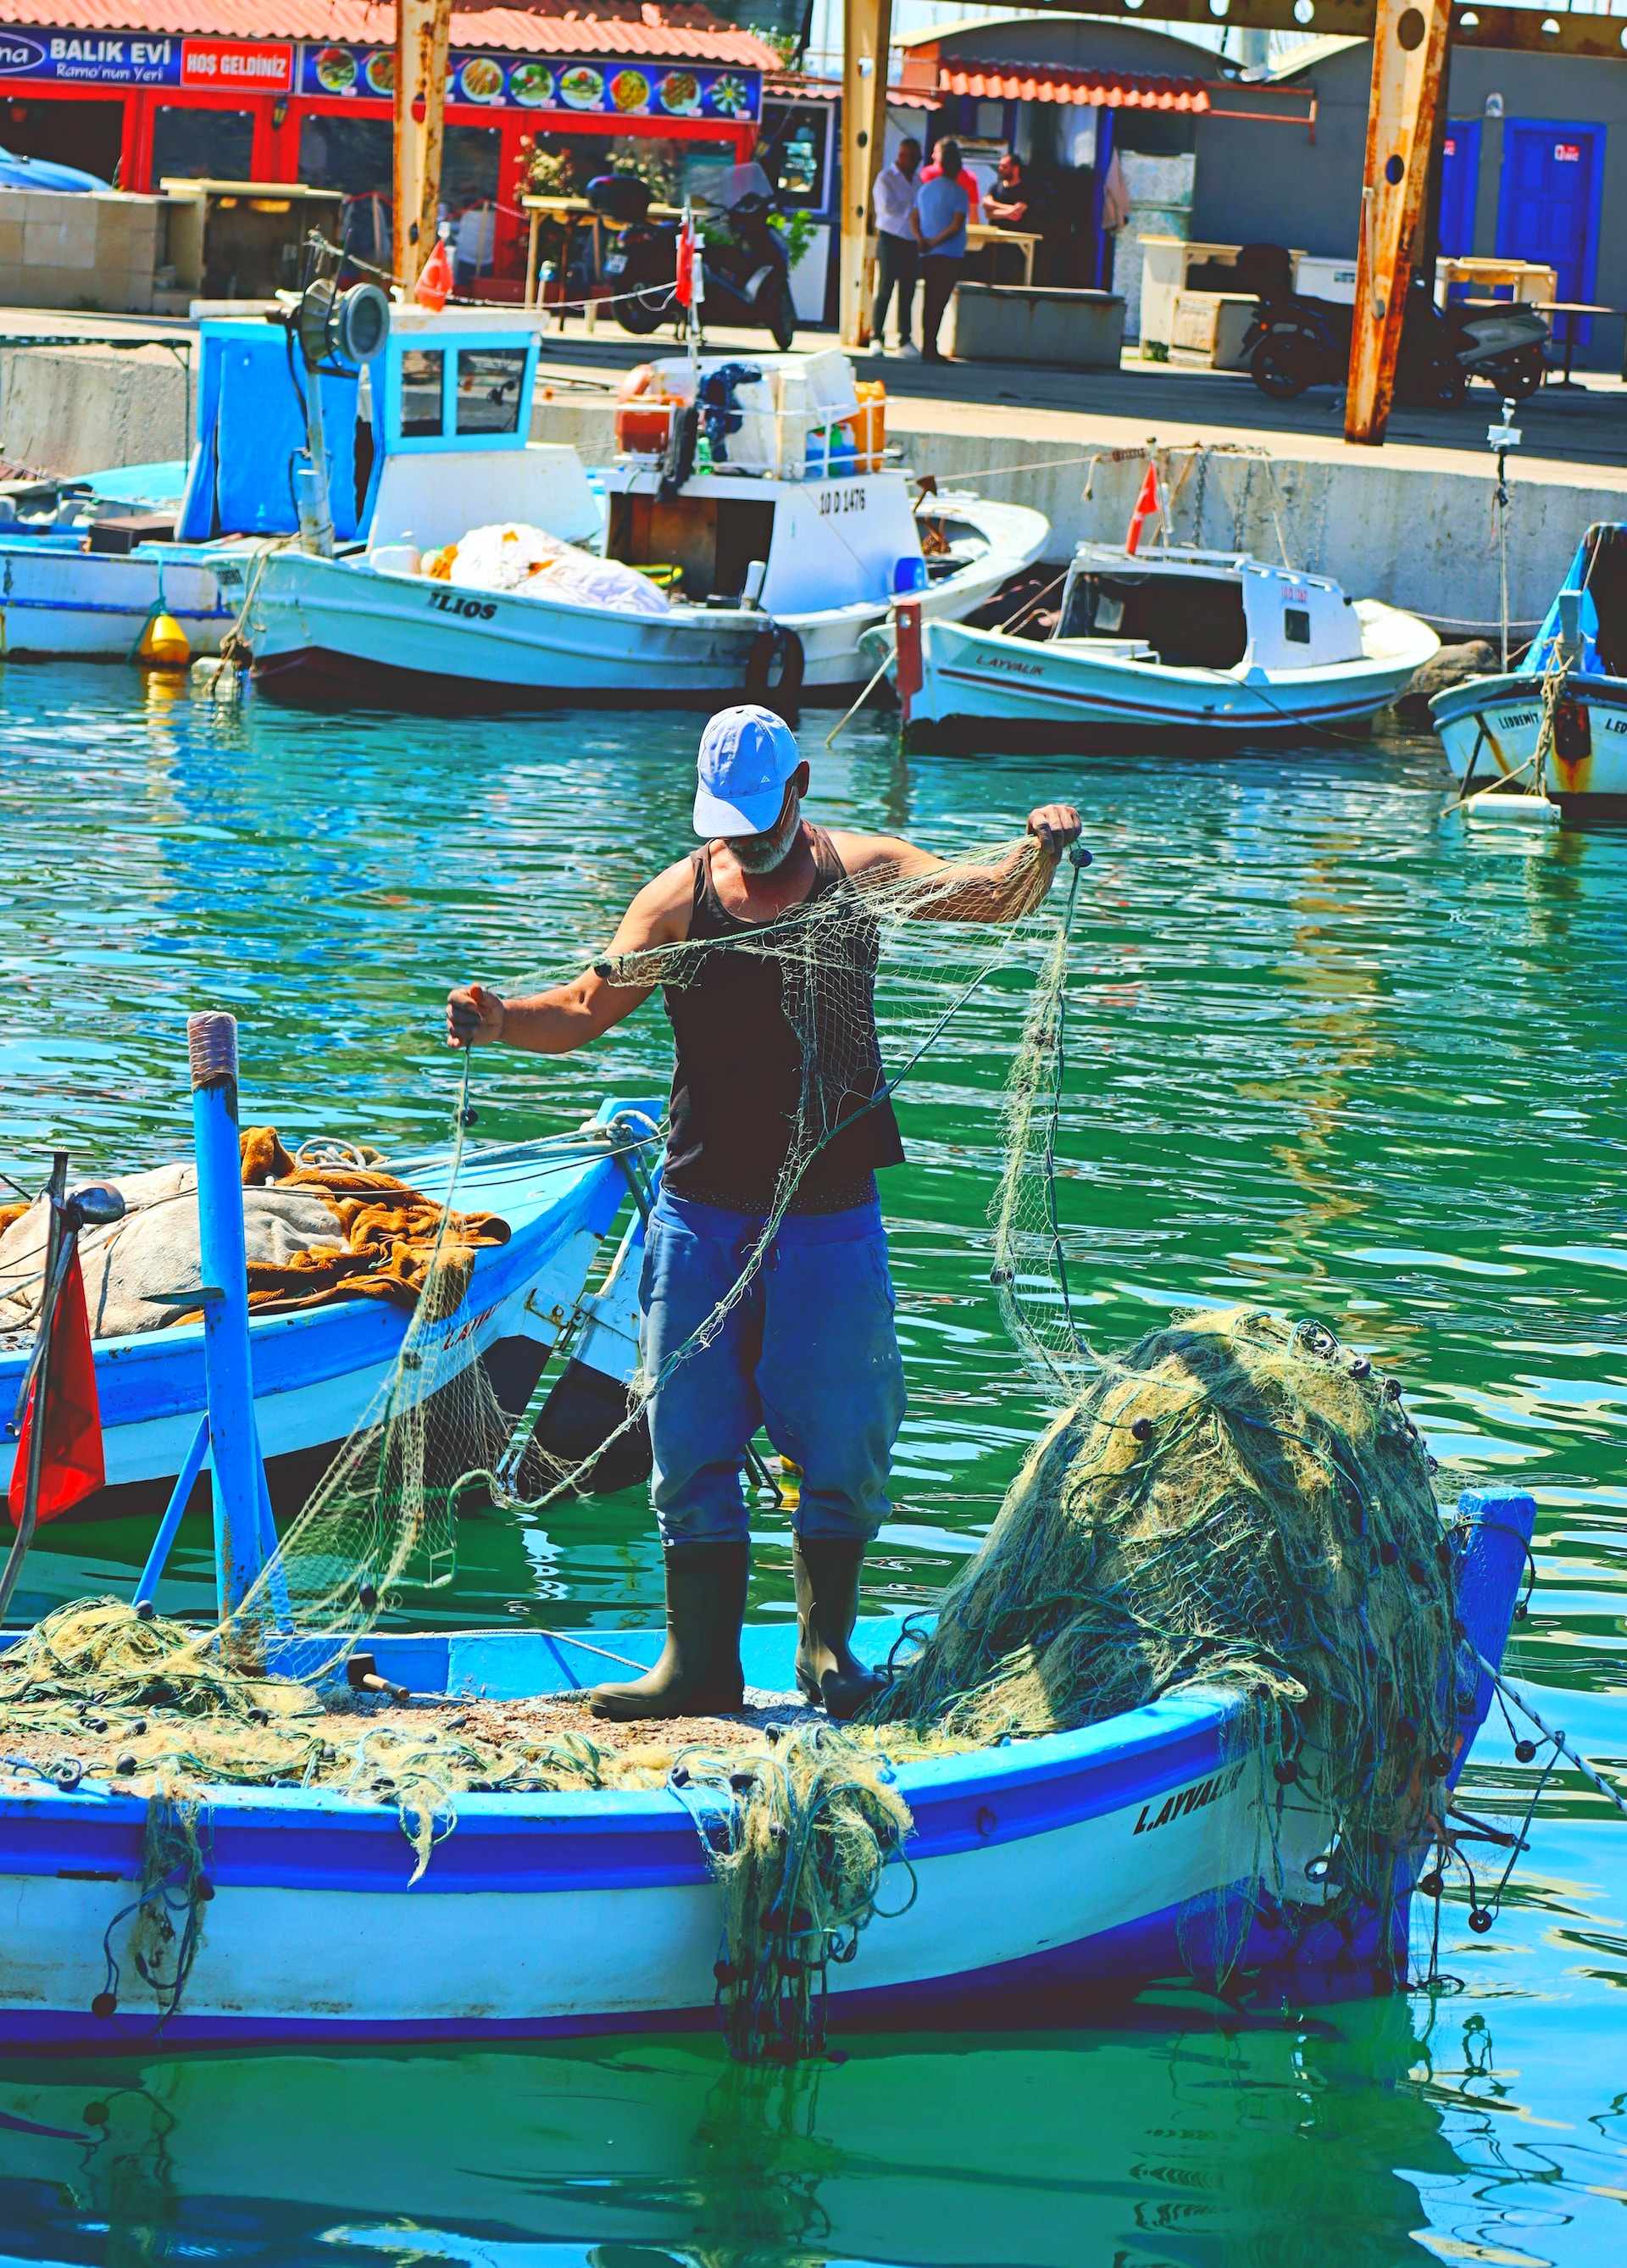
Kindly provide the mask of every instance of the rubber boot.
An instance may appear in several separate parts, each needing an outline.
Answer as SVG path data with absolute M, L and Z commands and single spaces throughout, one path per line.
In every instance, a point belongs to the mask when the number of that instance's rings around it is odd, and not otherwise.
M 799 1626 L 796 1670 L 798 1686 L 808 1701 L 822 1705 L 832 1718 L 842 1721 L 851 1718 L 881 1690 L 886 1680 L 858 1660 L 850 1644 L 858 1610 L 859 1577 L 866 1546 L 862 1539 L 842 1537 L 798 1537 L 793 1547 L 793 1567 Z
M 621 1721 L 714 1715 L 740 1710 L 744 1696 L 740 1646 L 749 1568 L 749 1543 L 743 1541 L 668 1545 L 664 1552 L 667 1633 L 662 1653 L 653 1668 L 638 1680 L 600 1686 L 591 1693 L 588 1707 L 593 1716 Z

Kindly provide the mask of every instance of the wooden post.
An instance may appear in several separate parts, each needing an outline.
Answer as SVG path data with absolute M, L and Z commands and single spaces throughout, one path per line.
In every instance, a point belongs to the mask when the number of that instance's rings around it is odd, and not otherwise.
M 1430 161 L 1450 25 L 1450 0 L 1377 0 L 1373 69 L 1345 429 L 1347 441 L 1378 446 L 1384 440 L 1392 401 L 1403 317 L 1425 213 Z
M 451 9 L 451 0 L 398 0 L 394 145 L 394 275 L 409 299 L 436 243 L 439 199 Z
M 871 297 L 868 285 L 872 237 L 868 224 L 871 190 L 883 158 L 892 0 L 844 0 L 839 325 L 842 342 L 858 348 L 868 343 Z

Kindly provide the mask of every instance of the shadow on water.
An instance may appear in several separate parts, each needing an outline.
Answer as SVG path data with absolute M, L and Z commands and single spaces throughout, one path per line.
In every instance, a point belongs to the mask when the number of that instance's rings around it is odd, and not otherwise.
M 129 2267 L 197 2257 L 267 2263 L 397 2264 L 445 2259 L 519 2268 L 718 2264 L 1021 2262 L 1035 2268 L 1314 2257 L 1336 2228 L 1341 2268 L 1395 2262 L 1418 2219 L 1417 2191 L 1396 2166 L 1449 2176 L 1461 2167 L 1421 2084 L 1414 2007 L 1391 1999 L 1299 2021 L 1249 2025 L 1195 2009 L 1130 2011 L 1117 2028 L 977 2037 L 952 2035 L 852 2042 L 846 2058 L 787 2071 L 741 2068 L 709 2038 L 574 2043 L 500 2051 L 166 2058 L 136 2063 L 0 2068 L 0 2218 L 19 2257 Z

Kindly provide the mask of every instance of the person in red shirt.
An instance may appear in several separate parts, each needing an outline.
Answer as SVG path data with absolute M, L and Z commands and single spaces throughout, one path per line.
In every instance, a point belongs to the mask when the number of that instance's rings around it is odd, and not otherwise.
M 969 225 L 977 226 L 983 223 L 979 187 L 974 173 L 962 164 L 958 176 L 968 197 L 968 221 Z M 944 138 L 935 144 L 931 162 L 922 168 L 917 178 L 923 183 L 939 177 L 944 171 L 939 158 L 944 146 Z

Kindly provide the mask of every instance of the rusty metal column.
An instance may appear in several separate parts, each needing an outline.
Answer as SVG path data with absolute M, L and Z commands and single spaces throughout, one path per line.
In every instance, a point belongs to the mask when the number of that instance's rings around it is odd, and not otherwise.
M 1344 437 L 1352 443 L 1382 445 L 1391 409 L 1403 316 L 1425 212 L 1430 159 L 1450 26 L 1450 0 L 1378 0 Z
M 868 342 L 871 298 L 867 287 L 872 238 L 868 224 L 871 190 L 883 158 L 892 0 L 844 0 L 839 316 L 840 335 L 844 346 L 863 346 Z
M 398 0 L 394 154 L 394 274 L 409 299 L 436 241 L 440 187 L 451 8 L 451 0 Z

